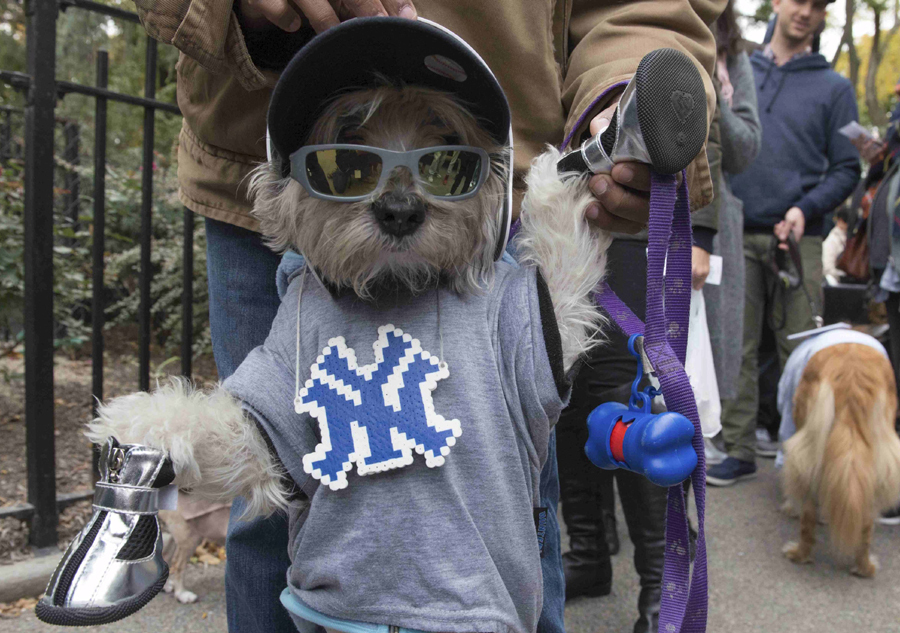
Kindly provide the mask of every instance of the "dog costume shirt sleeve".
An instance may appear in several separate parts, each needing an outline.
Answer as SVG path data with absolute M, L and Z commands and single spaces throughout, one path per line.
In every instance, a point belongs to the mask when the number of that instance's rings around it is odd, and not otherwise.
M 549 291 L 538 270 L 533 267 L 523 267 L 514 273 L 506 284 L 500 301 L 498 325 L 498 352 L 504 391 L 509 402 L 518 402 L 524 414 L 533 437 L 539 437 L 556 423 L 561 412 L 567 405 L 571 389 L 571 377 L 564 373 L 560 337 Z
M 235 373 L 224 382 L 225 389 L 242 401 L 244 409 L 255 421 L 270 449 L 274 451 L 285 470 L 297 487 L 309 496 L 315 489 L 315 482 L 304 472 L 301 457 L 315 449 L 319 443 L 308 415 L 299 416 L 294 410 L 295 384 L 292 368 L 272 349 L 264 345 L 253 349 Z

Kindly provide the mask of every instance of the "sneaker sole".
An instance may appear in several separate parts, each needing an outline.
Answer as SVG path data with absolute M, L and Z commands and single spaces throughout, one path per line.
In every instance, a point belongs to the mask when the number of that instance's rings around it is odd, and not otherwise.
M 749 473 L 751 474 L 741 475 L 732 479 L 721 479 L 714 477 L 712 477 L 707 474 L 706 479 L 707 484 L 719 487 L 728 487 L 740 481 L 755 478 L 758 473 Z
M 892 517 L 888 518 L 882 517 L 878 517 L 878 523 L 883 525 L 894 526 L 900 525 L 900 516 Z
M 168 578 L 169 570 L 167 565 L 159 579 L 142 593 L 118 604 L 105 607 L 60 607 L 49 604 L 42 599 L 35 607 L 35 612 L 39 620 L 51 625 L 68 626 L 92 626 L 112 623 L 127 617 L 141 609 L 162 590 Z
M 675 49 L 660 49 L 647 54 L 641 61 L 634 76 L 639 126 L 653 167 L 660 174 L 675 174 L 686 168 L 700 152 L 706 139 L 707 127 L 707 113 L 705 88 L 699 71 L 687 55 Z

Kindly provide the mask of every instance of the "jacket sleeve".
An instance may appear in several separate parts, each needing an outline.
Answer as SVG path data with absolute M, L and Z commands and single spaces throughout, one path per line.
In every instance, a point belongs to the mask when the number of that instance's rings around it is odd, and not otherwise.
M 212 73 L 234 75 L 245 90 L 255 90 L 274 84 L 274 77 L 267 77 L 252 61 L 232 3 L 219 0 L 134 0 L 142 24 L 149 35 L 159 41 L 174 46 Z
M 563 103 L 567 113 L 566 136 L 578 139 L 588 129 L 590 118 L 604 108 L 616 94 L 609 89 L 629 80 L 644 55 L 659 48 L 674 48 L 688 54 L 700 68 L 706 90 L 708 124 L 715 110 L 716 98 L 711 79 L 715 58 L 715 40 L 708 26 L 716 20 L 727 4 L 727 0 L 650 0 L 643 2 L 612 2 L 608 0 L 573 0 L 569 32 L 569 53 L 563 81 Z M 705 206 L 712 200 L 712 186 L 704 147 L 687 171 L 693 209 Z
M 812 189 L 795 205 L 802 210 L 807 221 L 821 217 L 834 209 L 850 196 L 859 180 L 861 172 L 859 154 L 847 138 L 837 131 L 848 123 L 858 119 L 858 112 L 853 90 L 848 81 L 838 92 L 833 102 L 832 107 L 826 122 L 828 169 L 819 183 Z
M 748 56 L 742 51 L 729 66 L 729 73 L 734 90 L 731 108 L 724 102 L 720 103 L 720 130 L 722 150 L 722 170 L 732 174 L 740 173 L 750 165 L 756 157 L 760 149 L 762 132 L 758 114 L 757 99 L 753 72 Z
M 718 230 L 720 208 L 722 203 L 720 188 L 723 182 L 722 167 L 721 122 L 721 109 L 717 108 L 711 122 L 707 144 L 706 158 L 710 169 L 714 193 L 714 198 L 712 203 L 694 211 L 691 217 L 693 245 L 701 247 L 709 253 L 713 253 L 713 240 Z

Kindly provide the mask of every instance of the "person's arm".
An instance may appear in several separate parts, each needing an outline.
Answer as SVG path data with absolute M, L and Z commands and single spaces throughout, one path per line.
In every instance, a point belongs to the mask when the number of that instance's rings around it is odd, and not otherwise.
M 726 173 L 736 174 L 741 172 L 751 164 L 760 150 L 762 135 L 762 131 L 758 115 L 757 98 L 753 72 L 748 56 L 742 52 L 736 56 L 733 64 L 729 64 L 729 73 L 734 90 L 731 108 L 724 102 L 720 103 L 720 130 L 722 150 L 722 168 Z
M 401 15 L 415 18 L 415 10 L 411 0 L 343 0 L 341 17 L 336 14 L 329 0 L 291 0 L 304 13 L 303 20 L 285 0 L 235 0 L 237 4 L 220 0 L 134 0 L 137 12 L 148 35 L 161 42 L 173 45 L 212 73 L 234 74 L 242 87 L 247 90 L 256 90 L 271 84 L 272 78 L 267 79 L 252 59 L 242 26 L 249 31 L 267 30 L 279 39 L 290 40 L 287 35 L 298 31 L 303 23 L 318 33 L 337 24 L 343 17 L 378 15 Z M 250 46 L 257 39 L 250 35 Z M 239 13 L 242 17 L 243 26 L 238 18 Z
M 607 107 L 621 93 L 615 87 L 628 81 L 644 55 L 659 48 L 673 48 L 688 54 L 700 68 L 706 90 L 708 123 L 715 109 L 715 94 L 710 77 L 715 60 L 715 42 L 708 25 L 716 20 L 727 4 L 727 0 L 656 0 L 622 3 L 597 0 L 574 0 L 568 36 L 570 53 L 564 73 L 563 104 L 567 112 L 566 137 L 572 136 L 577 141 L 588 130 L 593 117 Z M 704 148 L 688 169 L 688 182 L 693 208 L 705 207 L 712 199 L 712 186 Z
M 857 107 L 852 88 L 847 84 L 835 97 L 826 123 L 828 136 L 827 149 L 828 168 L 820 183 L 808 192 L 795 206 L 799 208 L 807 222 L 811 219 L 820 217 L 834 209 L 850 195 L 860 178 L 859 154 L 847 138 L 837 131 L 848 123 L 858 119 Z

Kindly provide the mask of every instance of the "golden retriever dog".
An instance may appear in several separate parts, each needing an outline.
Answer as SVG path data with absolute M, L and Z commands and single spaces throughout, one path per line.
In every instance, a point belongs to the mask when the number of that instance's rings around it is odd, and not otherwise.
M 827 524 L 833 549 L 842 559 L 852 559 L 851 573 L 869 579 L 876 574 L 877 563 L 869 553 L 876 513 L 895 505 L 900 494 L 900 439 L 894 429 L 897 401 L 894 375 L 888 359 L 876 349 L 857 343 L 844 343 L 828 347 L 814 354 L 805 367 L 794 398 L 794 417 L 798 431 L 785 443 L 784 487 L 789 505 L 801 510 L 800 542 L 785 544 L 784 556 L 796 563 L 811 563 L 818 509 Z

